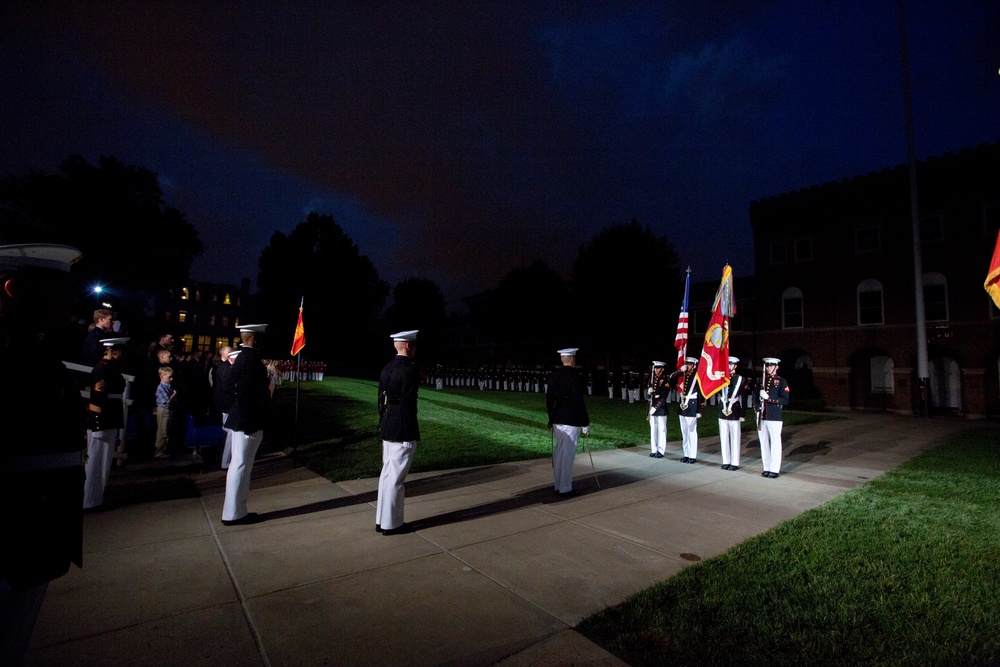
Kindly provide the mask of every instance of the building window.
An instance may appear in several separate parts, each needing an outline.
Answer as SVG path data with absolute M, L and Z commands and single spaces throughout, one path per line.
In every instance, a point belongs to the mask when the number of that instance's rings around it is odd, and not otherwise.
M 927 321 L 949 321 L 947 292 L 947 280 L 941 273 L 928 273 L 923 275 L 923 288 L 925 315 Z
M 198 350 L 201 351 L 209 351 L 211 348 L 211 336 L 204 335 L 200 335 L 197 340 Z
M 216 322 L 216 316 L 217 315 L 214 314 L 210 315 L 209 323 L 209 326 L 215 326 Z
M 894 365 L 892 359 L 886 356 L 873 356 L 870 360 L 870 366 L 871 388 L 872 393 L 890 394 L 894 393 Z
M 226 305 L 231 305 L 231 298 L 229 293 L 225 293 L 223 299 L 223 303 Z
M 164 321 L 167 322 L 171 322 L 173 318 L 172 313 L 171 311 L 165 311 L 163 317 Z
M 224 347 L 230 346 L 230 338 L 220 337 L 215 340 L 215 350 L 219 350 Z
M 190 296 L 188 288 L 184 287 L 185 288 L 181 288 L 181 300 L 188 300 Z
M 876 325 L 884 323 L 883 308 L 883 291 L 882 284 L 876 280 L 865 280 L 857 287 L 857 312 L 859 325 Z
M 804 326 L 803 307 L 803 298 L 801 290 L 795 287 L 784 290 L 782 297 L 782 328 L 786 329 L 795 328 L 801 328 Z
M 195 300 L 196 302 L 200 302 L 201 298 L 201 295 L 200 290 L 195 290 Z
M 783 264 L 787 262 L 787 247 L 785 241 L 772 242 L 770 247 L 771 259 L 771 264 Z
M 880 250 L 880 228 L 878 225 L 856 228 L 855 231 L 855 253 L 861 253 L 874 252 Z
M 213 304 L 217 304 L 218 302 L 218 295 L 217 293 L 213 293 L 212 296 L 212 302 Z
M 221 326 L 225 327 L 229 326 L 229 320 L 228 316 L 222 316 L 221 320 Z
M 184 334 L 186 335 L 181 336 L 182 350 L 185 353 L 189 353 L 193 350 L 193 346 L 194 342 L 193 335 L 189 334 Z
M 925 243 L 941 241 L 944 239 L 944 232 L 943 219 L 941 215 L 933 215 L 921 219 L 920 224 L 921 241 Z
M 187 318 L 187 312 L 185 311 L 178 311 L 177 318 L 178 323 L 182 323 L 186 322 Z
M 796 262 L 812 260 L 812 243 L 811 238 L 796 239 L 793 244 L 794 250 L 794 258 Z

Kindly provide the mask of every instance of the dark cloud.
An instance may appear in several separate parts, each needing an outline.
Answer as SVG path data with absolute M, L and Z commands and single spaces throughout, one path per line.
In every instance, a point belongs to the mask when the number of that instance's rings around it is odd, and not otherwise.
M 187 212 L 210 249 L 196 270 L 255 272 L 255 259 L 275 229 L 288 232 L 311 208 L 334 215 L 387 279 L 430 276 L 454 299 L 494 285 L 505 272 L 540 257 L 564 271 L 581 243 L 609 224 L 637 219 L 673 241 L 682 262 L 694 265 L 696 279 L 713 279 L 727 260 L 740 275 L 752 272 L 747 205 L 751 199 L 896 164 L 905 160 L 896 2 L 798 2 L 384 3 L 15 3 L 3 34 L 3 90 L 24 102 L 24 109 L 3 114 L 37 145 L 9 138 L 1 145 L 19 154 L 2 162 L 8 170 L 35 156 L 50 169 L 69 152 L 108 153 L 158 170 L 169 202 Z M 928 0 L 908 3 L 919 152 L 926 156 L 998 138 L 992 115 L 1000 98 L 995 53 L 997 8 L 984 2 L 945 7 Z M 224 242 L 244 234 L 237 248 Z

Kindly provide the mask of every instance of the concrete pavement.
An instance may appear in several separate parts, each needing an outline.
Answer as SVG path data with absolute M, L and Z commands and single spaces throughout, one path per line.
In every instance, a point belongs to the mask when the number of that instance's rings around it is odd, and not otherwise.
M 679 443 L 669 443 L 666 459 L 648 458 L 648 446 L 594 453 L 596 481 L 587 454 L 576 456 L 574 499 L 554 496 L 549 459 L 409 475 L 405 516 L 416 532 L 387 537 L 373 530 L 377 477 L 332 483 L 273 454 L 257 461 L 248 505 L 266 520 L 251 526 L 221 526 L 222 472 L 141 479 L 123 506 L 85 516 L 84 565 L 50 584 L 26 659 L 26 665 L 209 665 L 216 667 L 259 665 L 612 665 L 624 663 L 572 630 L 581 619 L 824 502 L 901 464 L 969 424 L 965 421 L 847 413 L 839 420 L 785 429 L 783 476 L 775 480 L 762 478 L 756 437 L 744 435 L 744 459 L 738 472 L 721 471 L 718 438 L 703 438 L 697 465 L 680 464 Z

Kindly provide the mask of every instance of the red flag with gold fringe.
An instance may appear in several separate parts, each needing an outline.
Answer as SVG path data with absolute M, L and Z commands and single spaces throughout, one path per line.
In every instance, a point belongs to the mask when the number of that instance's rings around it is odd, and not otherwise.
M 299 313 L 293 341 L 291 349 L 291 355 L 294 356 L 298 354 L 304 347 L 306 343 L 303 319 L 303 314 L 304 296 L 300 304 Z
M 729 355 L 729 318 L 736 313 L 733 291 L 732 269 L 727 264 L 724 268 L 722 280 L 714 301 L 712 315 L 705 336 L 697 371 L 698 382 L 703 396 L 707 399 L 730 383 L 728 359 Z
M 1000 232 L 998 236 L 992 259 L 986 279 L 984 283 L 984 288 L 990 296 L 997 307 L 1000 308 Z

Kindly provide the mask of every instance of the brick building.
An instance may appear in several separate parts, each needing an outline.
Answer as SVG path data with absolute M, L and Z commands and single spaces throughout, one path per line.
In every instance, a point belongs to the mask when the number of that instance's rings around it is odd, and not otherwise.
M 912 412 L 919 407 L 914 262 L 908 167 L 897 167 L 754 201 L 749 210 L 755 241 L 754 313 L 751 338 L 734 335 L 731 345 L 753 348 L 754 359 L 771 354 L 782 359 L 781 371 L 797 396 L 822 400 L 828 407 Z M 929 404 L 931 411 L 976 417 L 1000 415 L 1000 314 L 982 288 L 1000 227 L 1000 141 L 925 160 L 918 165 L 919 210 L 929 367 Z
M 241 286 L 190 281 L 169 291 L 167 295 L 158 302 L 156 319 L 174 333 L 175 338 L 183 352 L 214 352 L 221 347 L 239 345 L 239 336 L 236 328 L 240 323 L 242 309 L 249 299 L 250 280 L 243 279 Z

